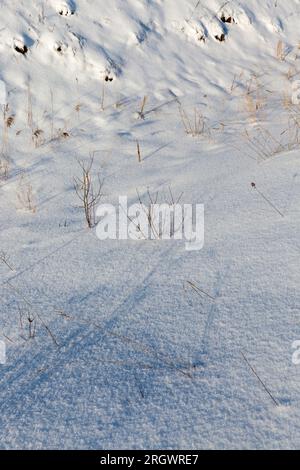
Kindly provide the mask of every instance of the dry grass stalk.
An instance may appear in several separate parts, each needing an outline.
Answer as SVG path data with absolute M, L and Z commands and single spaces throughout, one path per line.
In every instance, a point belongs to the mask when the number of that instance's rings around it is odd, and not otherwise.
M 144 112 L 147 100 L 147 96 L 144 96 L 143 100 L 142 101 L 140 111 L 138 111 L 138 115 L 143 121 L 145 118 L 145 114 Z
M 242 351 L 241 354 L 244 360 L 252 372 L 258 380 L 262 386 L 265 391 L 271 399 L 275 406 L 279 406 L 279 403 L 272 394 L 268 388 L 262 380 L 254 368 L 250 363 Z
M 276 56 L 278 60 L 283 61 L 285 60 L 284 45 L 282 40 L 279 40 L 277 44 L 276 51 Z
M 254 182 L 252 182 L 251 185 L 252 188 L 257 191 L 257 192 L 272 208 L 282 217 L 284 217 L 284 215 L 269 199 L 259 190 Z
M 205 119 L 203 115 L 200 111 L 195 108 L 193 113 L 190 117 L 180 105 L 179 110 L 179 111 L 182 123 L 186 134 L 191 136 L 194 137 L 198 137 L 202 135 L 207 131 L 205 123 Z
M 285 109 L 290 110 L 291 106 L 293 106 L 291 94 L 287 92 L 284 92 L 283 95 L 282 104 Z
M 18 188 L 17 193 L 17 198 L 19 205 L 20 209 L 30 212 L 35 213 L 37 209 L 36 205 L 34 201 L 34 197 L 33 190 L 32 186 L 28 180 L 25 175 L 22 175 L 20 179 Z
M 214 301 L 216 300 L 216 299 L 205 291 L 203 290 L 193 282 L 191 281 L 186 281 L 186 282 L 200 297 L 204 295 Z
M 9 176 L 9 162 L 8 158 L 4 155 L 3 155 L 1 156 L 0 157 L 0 181 L 3 180 L 7 180 Z
M 97 174 L 97 183 L 95 186 L 93 179 L 92 171 L 94 162 L 94 154 L 90 154 L 90 158 L 88 162 L 78 161 L 81 171 L 81 177 L 74 177 L 74 186 L 76 193 L 82 204 L 82 208 L 84 209 L 85 217 L 88 227 L 91 228 L 95 225 L 95 210 L 96 206 L 99 202 L 102 196 L 102 192 L 103 182 L 100 178 L 100 174 Z
M 44 137 L 44 133 L 43 130 L 39 129 L 37 129 L 33 131 L 32 138 L 34 144 L 36 148 L 42 145 L 45 141 Z
M 255 158 L 259 161 L 266 160 L 282 152 L 286 149 L 282 142 L 280 141 L 269 131 L 260 126 L 255 128 L 251 135 L 246 129 L 244 136 L 246 140 L 246 144 L 249 150 L 251 158 Z
M 184 217 L 181 213 L 181 220 L 178 226 L 174 225 L 177 221 L 175 221 L 175 207 L 180 201 L 182 194 L 175 200 L 170 187 L 169 190 L 169 196 L 161 195 L 158 191 L 152 194 L 148 188 L 147 191 L 143 199 L 139 192 L 137 189 L 138 202 L 141 208 L 141 212 L 145 213 L 150 233 L 150 238 L 154 240 L 164 239 L 164 235 L 171 237 L 182 229 L 184 221 Z M 139 232 L 144 239 L 148 239 L 149 234 L 143 233 L 142 229 L 142 225 L 138 220 L 135 224 L 129 216 L 128 218 L 134 225 L 137 232 Z M 168 209 L 165 214 L 161 213 L 162 217 L 164 214 L 166 218 L 160 219 L 157 209 L 158 205 L 166 206 Z
M 6 252 L 2 251 L 0 251 L 0 261 L 4 263 L 11 271 L 14 271 L 13 267 L 12 267 L 10 262 L 9 260 L 9 256 Z
M 57 347 L 59 346 L 59 345 L 53 333 L 50 328 L 44 320 L 38 310 L 36 310 L 33 304 L 23 293 L 23 292 L 14 286 L 9 282 L 6 282 L 5 286 L 6 285 L 22 299 L 31 313 L 30 314 L 30 318 L 37 318 L 45 329 L 52 340 Z M 31 320 L 29 323 L 33 323 Z
M 9 106 L 7 103 L 3 108 L 2 117 L 3 121 L 2 140 L 1 152 L 0 161 L 0 177 L 5 178 L 8 176 L 7 172 L 8 168 L 7 163 L 8 165 L 9 143 L 9 136 L 8 132 L 11 127 L 13 126 L 15 117 L 13 116 L 15 115 L 9 115 Z M 5 167 L 7 169 L 4 171 Z
M 239 87 L 239 82 L 242 78 L 244 73 L 243 70 L 239 75 L 235 74 L 230 88 L 230 93 L 232 94 L 235 89 Z
M 31 311 L 26 308 L 20 308 L 19 306 L 19 322 L 20 326 L 21 334 L 20 336 L 25 340 L 27 340 L 34 339 L 36 335 L 36 321 L 34 316 Z M 26 322 L 26 329 L 27 333 L 25 336 L 24 333 L 25 328 L 24 325 L 24 318 Z
M 247 87 L 245 98 L 245 103 L 247 111 L 254 120 L 256 120 L 258 112 L 262 109 L 265 103 L 265 99 L 262 96 L 261 91 L 262 85 L 260 84 L 257 76 L 253 75 L 249 81 Z
M 139 142 L 137 139 L 136 143 L 137 147 L 137 154 L 138 162 L 141 163 L 142 159 L 141 155 L 141 151 Z

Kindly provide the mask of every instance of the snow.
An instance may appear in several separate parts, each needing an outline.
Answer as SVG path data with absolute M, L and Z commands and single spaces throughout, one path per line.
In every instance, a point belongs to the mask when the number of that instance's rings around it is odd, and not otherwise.
M 0 170 L 0 252 L 9 258 L 0 263 L 0 340 L 5 342 L 7 363 L 0 366 L 0 448 L 119 449 L 229 449 L 297 449 L 300 444 L 299 366 L 292 363 L 292 343 L 300 339 L 299 314 L 299 195 L 299 139 L 300 112 L 297 103 L 299 72 L 299 0 L 257 2 L 257 0 L 224 2 L 215 0 L 111 0 L 41 1 L 1 0 L 0 7 L 0 102 L 3 113 Z M 205 204 L 205 245 L 201 251 L 186 251 L 184 242 L 153 240 L 97 240 L 95 229 L 88 230 L 74 190 L 73 179 L 81 173 L 77 160 L 87 160 L 94 151 L 94 165 L 104 179 L 103 203 L 116 204 L 120 195 L 126 195 L 131 204 L 138 202 L 137 193 L 172 191 L 177 198 L 183 192 L 182 202 Z M 195 109 L 204 115 L 207 129 L 201 136 L 186 135 L 179 109 L 192 118 Z M 276 406 L 246 362 L 245 356 L 278 404 Z M 141 147 L 142 163 L 137 162 L 136 141 Z M 34 337 L 30 338 L 28 317 L 33 321 Z M 139 114 L 145 96 L 144 120 Z M 23 202 L 30 191 L 31 207 Z M 208 294 L 198 295 L 192 284 Z M 9 118 L 13 120 L 8 127 L 3 122 Z

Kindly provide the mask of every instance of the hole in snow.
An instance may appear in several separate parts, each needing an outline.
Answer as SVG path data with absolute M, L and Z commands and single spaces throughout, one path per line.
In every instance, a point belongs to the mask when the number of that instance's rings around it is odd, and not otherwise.
M 223 23 L 227 23 L 232 24 L 230 23 L 235 23 L 235 21 L 233 17 L 231 16 L 227 16 L 224 14 L 223 15 L 222 13 L 221 20 Z
M 215 39 L 219 41 L 220 42 L 224 42 L 225 40 L 225 34 L 223 33 L 220 35 L 215 35 Z
M 62 42 L 57 42 L 54 46 L 55 51 L 59 54 L 62 55 L 67 51 L 68 47 L 68 45 L 66 44 L 60 43 Z
M 27 34 L 23 34 L 21 38 L 15 38 L 13 42 L 13 46 L 15 51 L 25 56 L 28 52 L 30 48 L 30 47 L 34 45 L 34 43 L 33 39 L 28 36 Z
M 69 16 L 74 15 L 75 12 L 73 11 L 69 11 L 68 9 L 64 9 L 64 8 L 60 10 L 59 13 L 62 16 Z
M 74 2 L 70 0 L 70 1 L 61 5 L 58 10 L 59 15 L 64 16 L 71 16 L 75 14 L 76 10 L 75 4 Z
M 66 139 L 70 137 L 70 134 L 69 133 L 65 131 L 61 131 L 61 134 L 60 134 L 62 138 Z
M 24 44 L 19 41 L 14 43 L 14 47 L 15 51 L 16 51 L 21 54 L 24 55 L 26 55 L 28 51 L 28 47 Z

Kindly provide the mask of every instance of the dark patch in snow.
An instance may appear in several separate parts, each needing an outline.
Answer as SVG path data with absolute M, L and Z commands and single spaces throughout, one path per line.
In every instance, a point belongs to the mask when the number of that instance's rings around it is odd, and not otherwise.
M 220 34 L 222 35 L 215 35 L 215 39 L 219 41 L 220 42 L 225 42 L 225 37 L 226 37 L 224 33 Z
M 15 51 L 16 51 L 21 54 L 24 55 L 26 55 L 28 51 L 28 47 L 24 44 L 25 45 L 21 46 L 15 44 L 14 47 Z
M 62 5 L 58 11 L 59 15 L 64 16 L 71 16 L 75 14 L 76 12 L 76 6 L 74 2 L 75 1 L 69 0 L 67 3 L 63 4 Z
M 222 18 L 220 18 L 223 23 L 228 23 L 230 24 L 235 23 L 235 19 L 231 16 L 225 16 L 223 13 L 221 17 Z

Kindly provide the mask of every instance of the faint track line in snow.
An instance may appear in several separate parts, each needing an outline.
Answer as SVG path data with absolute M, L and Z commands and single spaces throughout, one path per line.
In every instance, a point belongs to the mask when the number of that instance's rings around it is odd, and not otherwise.
M 85 233 L 87 233 L 87 229 L 81 229 L 77 235 L 77 236 L 73 237 L 63 244 L 48 253 L 44 256 L 25 268 L 24 268 L 20 271 L 18 271 L 15 275 L 11 276 L 7 279 L 1 282 L 0 286 L 7 284 L 17 278 L 21 276 L 25 273 L 31 270 L 36 266 L 48 259 L 50 257 L 56 254 L 61 250 L 72 243 L 72 242 L 76 240 Z
M 111 360 L 99 357 L 99 363 L 114 365 L 118 367 L 158 370 L 165 369 L 176 372 L 187 378 L 192 379 L 192 375 L 187 368 L 178 366 L 165 356 L 141 342 L 123 335 L 107 331 L 105 325 L 101 326 L 92 322 L 79 321 L 75 319 L 71 318 L 78 325 L 94 328 L 82 336 L 82 328 L 78 328 L 78 335 L 74 336 L 74 332 L 72 332 L 72 340 L 63 344 L 56 350 L 52 351 L 53 355 L 51 362 L 49 362 L 49 352 L 45 353 L 38 352 L 34 357 L 29 357 L 19 363 L 17 369 L 11 367 L 0 382 L 1 392 L 7 393 L 8 386 L 18 386 L 17 392 L 12 399 L 17 401 L 18 395 L 26 393 L 26 390 L 32 390 L 34 387 L 34 381 L 38 381 L 44 373 L 49 374 L 55 367 L 59 367 L 63 368 L 66 361 L 69 365 L 78 360 L 78 355 L 82 349 L 82 342 L 86 339 L 93 337 L 93 346 L 106 336 L 111 336 L 125 343 L 133 344 L 139 350 L 154 360 L 158 361 L 158 364 L 151 364 L 143 362 L 139 360 Z M 0 404 L 0 409 L 6 406 L 11 398 L 7 398 Z M 80 357 L 79 361 L 88 362 Z M 95 327 L 99 331 L 95 334 Z M 34 369 L 32 373 L 32 366 L 34 362 Z M 75 354 L 75 357 L 69 358 Z M 30 367 L 27 365 L 30 361 Z
M 82 342 L 95 334 L 96 338 L 94 344 L 106 335 L 96 335 L 94 330 L 88 332 L 82 336 L 82 329 L 79 329 L 81 336 L 78 341 L 78 335 L 71 346 L 68 342 L 68 355 L 66 351 L 56 350 L 51 362 L 49 364 L 49 355 L 38 353 L 33 358 L 31 357 L 27 360 L 21 362 L 17 370 L 13 369 L 9 369 L 9 374 L 5 373 L 3 379 L 0 383 L 2 399 L 0 406 L 0 410 L 4 411 L 4 407 L 11 406 L 15 409 L 21 397 L 32 391 L 43 381 L 48 380 L 49 376 L 54 369 L 64 368 L 65 364 L 80 363 L 90 364 L 90 362 L 84 358 L 80 357 Z M 164 369 L 182 374 L 186 378 L 193 378 L 190 374 L 179 368 L 160 360 L 158 365 L 144 362 L 137 360 L 114 360 L 100 357 L 99 358 L 99 364 L 105 364 L 118 367 L 148 370 L 155 370 L 160 371 Z M 17 389 L 12 397 L 7 397 L 7 393 L 12 386 Z M 70 349 L 72 352 L 70 358 Z
M 135 361 L 131 363 L 127 361 L 107 361 L 99 356 L 99 361 L 105 363 L 111 363 L 111 365 L 149 369 L 164 368 L 171 370 L 180 374 L 187 378 L 192 379 L 191 364 L 177 364 L 174 359 L 148 345 L 134 338 L 128 337 L 120 332 L 112 331 L 123 312 L 128 314 L 135 305 L 144 297 L 144 293 L 147 288 L 147 283 L 161 262 L 161 256 L 159 259 L 142 280 L 122 301 L 113 311 L 110 318 L 101 324 L 92 321 L 78 320 L 64 312 L 64 310 L 53 307 L 56 313 L 77 326 L 75 330 L 75 336 L 73 329 L 71 332 L 72 337 L 71 341 L 65 341 L 49 355 L 49 346 L 46 352 L 42 349 L 33 357 L 29 354 L 18 363 L 16 368 L 12 366 L 8 369 L 9 374 L 5 373 L 0 385 L 4 394 L 7 389 L 7 384 L 12 385 L 17 383 L 18 389 L 16 397 L 21 393 L 24 393 L 24 386 L 30 389 L 34 380 L 38 380 L 42 373 L 47 373 L 56 366 L 63 366 L 65 357 L 68 364 L 73 362 L 70 358 L 70 350 L 74 354 L 73 350 L 74 346 L 79 350 L 83 347 L 82 342 L 92 336 L 94 338 L 91 343 L 95 345 L 106 336 L 114 338 L 126 344 L 131 345 L 135 351 L 139 351 L 153 360 L 159 362 L 156 364 L 148 364 L 140 360 Z M 86 327 L 90 330 L 83 335 L 82 327 Z M 54 330 L 59 343 L 59 330 Z M 16 277 L 26 271 L 26 269 L 14 276 Z M 33 374 L 32 372 L 32 364 L 35 363 Z M 28 342 L 21 346 L 25 349 Z M 4 407 L 9 399 L 4 401 L 3 405 Z M 3 283 L 9 284 L 9 280 Z M 75 356 L 74 361 L 78 359 Z M 30 361 L 30 367 L 27 365 Z M 52 356 L 51 360 L 48 359 Z
M 218 277 L 215 284 L 214 293 L 213 298 L 214 296 L 214 301 L 211 306 L 207 315 L 207 319 L 206 321 L 204 330 L 202 335 L 200 355 L 209 355 L 209 348 L 211 339 L 210 337 L 211 331 L 215 321 L 217 314 L 219 310 L 218 300 L 220 296 L 220 293 L 222 285 L 222 279 L 225 278 L 229 269 L 229 264 L 228 262 L 223 271 L 218 273 Z

